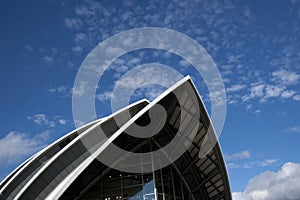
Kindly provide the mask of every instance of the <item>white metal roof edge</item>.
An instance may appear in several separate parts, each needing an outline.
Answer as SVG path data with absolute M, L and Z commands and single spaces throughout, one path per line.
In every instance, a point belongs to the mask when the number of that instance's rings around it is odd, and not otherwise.
M 99 125 L 106 121 L 106 119 L 114 116 L 129 108 L 134 106 L 140 103 L 145 102 L 150 102 L 146 99 L 142 99 L 119 110 L 106 117 L 93 121 L 77 129 L 76 130 L 80 129 L 87 126 L 87 125 L 95 123 L 94 125 L 93 125 L 78 136 L 62 149 L 58 152 L 50 159 L 47 162 L 26 184 L 14 199 L 18 199 L 26 190 L 30 185 L 46 168 L 57 158 L 64 152 L 68 149 L 75 143 L 81 139 L 81 138 Z
M 190 80 L 190 76 L 186 76 L 168 89 L 151 102 L 145 107 L 135 115 L 112 135 L 96 152 L 88 157 L 84 163 L 83 163 L 79 166 L 69 175 L 67 180 L 65 180 L 54 189 L 46 199 L 58 199 L 68 187 L 72 182 L 72 180 L 75 180 L 80 174 L 97 156 L 123 132 L 140 117 L 147 111 L 162 99 L 178 87 L 187 81 Z M 111 117 L 107 116 L 104 121 Z M 124 110 L 125 110 L 125 108 L 120 110 L 120 112 Z M 142 100 L 141 100 L 137 102 L 144 101 Z M 118 114 L 119 112 L 115 113 Z M 148 99 L 147 102 L 149 102 Z
M 4 191 L 15 178 L 28 166 L 32 164 L 31 163 L 37 159 L 38 159 L 47 151 L 57 144 L 71 135 L 76 133 L 78 131 L 92 124 L 97 122 L 98 121 L 93 121 L 83 126 L 71 131 L 65 135 L 53 142 L 49 145 L 36 153 L 28 159 L 22 163 L 1 182 L 1 183 L 3 182 L 12 174 L 16 171 L 18 170 L 18 172 L 14 174 L 6 184 L 1 188 L 0 193 Z M 98 119 L 99 121 L 102 119 Z M 24 165 L 22 164 L 27 163 Z

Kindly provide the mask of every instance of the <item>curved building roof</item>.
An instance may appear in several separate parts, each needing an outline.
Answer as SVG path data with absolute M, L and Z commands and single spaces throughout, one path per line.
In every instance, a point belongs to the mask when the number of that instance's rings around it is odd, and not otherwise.
M 142 100 L 128 106 L 104 118 L 96 120 L 71 132 L 31 157 L 17 168 L 0 183 L 0 199 L 101 199 L 105 200 L 120 199 L 192 199 L 196 200 L 203 199 L 220 199 L 227 200 L 231 199 L 231 194 L 227 172 L 222 153 L 209 117 L 202 101 L 194 85 L 189 77 L 185 77 L 154 100 L 150 102 L 146 100 Z M 130 155 L 147 155 L 151 155 L 151 159 L 140 156 L 138 162 L 130 162 Z M 145 192 L 150 188 L 150 183 L 154 185 L 152 192 Z M 136 134 L 129 134 L 130 130 L 136 130 Z M 160 112 L 163 106 L 166 115 Z M 159 124 L 151 128 L 150 123 Z M 127 153 L 120 154 L 120 149 Z M 212 148 L 202 148 L 209 146 Z

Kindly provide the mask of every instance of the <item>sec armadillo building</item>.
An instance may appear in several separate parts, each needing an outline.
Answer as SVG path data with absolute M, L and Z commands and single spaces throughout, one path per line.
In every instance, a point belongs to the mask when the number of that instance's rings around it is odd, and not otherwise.
M 193 83 L 189 77 L 185 77 L 153 101 L 142 100 L 132 104 L 108 116 L 89 123 L 67 134 L 31 157 L 23 163 L 2 181 L 0 185 L 0 199 L 86 199 L 113 200 L 117 199 L 132 200 L 154 200 L 158 199 L 165 200 L 199 200 L 203 199 L 220 200 L 231 200 L 231 192 L 227 172 L 222 153 L 209 117 L 201 99 Z M 147 132 L 144 128 L 152 122 L 159 123 L 163 121 L 155 134 L 150 134 L 150 137 L 138 137 L 127 133 L 129 129 L 135 126 L 141 127 L 140 134 Z M 122 149 L 129 154 L 141 155 L 135 163 L 129 161 L 127 153 L 121 155 L 114 149 Z M 158 105 L 164 108 L 166 116 L 160 118 L 161 114 L 155 115 L 150 110 Z M 204 153 L 203 148 L 208 144 L 213 144 Z M 149 159 L 143 159 L 146 154 L 154 155 Z M 106 138 L 98 137 L 99 133 L 103 133 Z M 159 158 L 155 156 L 155 152 L 161 152 Z M 169 148 L 170 143 L 177 145 Z M 199 108 L 199 113 L 195 112 L 196 107 Z M 175 151 L 181 152 L 177 157 Z M 102 162 L 106 158 L 111 161 Z

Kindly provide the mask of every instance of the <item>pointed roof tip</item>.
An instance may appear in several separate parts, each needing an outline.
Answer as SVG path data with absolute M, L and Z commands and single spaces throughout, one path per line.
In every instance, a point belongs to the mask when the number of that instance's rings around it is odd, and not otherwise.
M 185 76 L 185 77 L 178 81 L 179 82 L 184 82 L 189 81 L 193 83 L 192 77 L 188 74 L 188 75 Z
M 190 75 L 189 74 L 184 77 L 186 79 L 191 79 Z
M 144 98 L 138 101 L 139 102 L 145 102 L 150 103 L 150 101 L 146 98 Z

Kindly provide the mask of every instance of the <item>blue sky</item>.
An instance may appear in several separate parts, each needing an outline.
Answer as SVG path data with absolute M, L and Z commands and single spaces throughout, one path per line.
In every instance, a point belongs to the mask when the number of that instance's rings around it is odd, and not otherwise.
M 299 117 L 300 105 L 300 1 L 237 1 L 232 0 L 218 1 L 119 1 L 115 0 L 91 1 L 32 1 L 20 2 L 12 1 L 1 1 L 0 12 L 0 88 L 2 92 L 0 104 L 0 179 L 2 179 L 19 164 L 35 152 L 75 128 L 72 116 L 72 89 L 77 71 L 87 54 L 98 44 L 109 37 L 126 30 L 142 27 L 162 27 L 176 30 L 189 36 L 202 45 L 211 56 L 221 73 L 225 85 L 227 98 L 227 115 L 220 141 L 227 165 L 232 189 L 235 199 L 275 199 L 268 191 L 279 191 L 276 195 L 282 199 L 300 199 L 300 183 L 292 177 L 300 178 L 300 159 L 299 155 L 300 127 Z M 210 111 L 209 94 L 201 76 L 187 63 L 182 58 L 161 50 L 147 49 L 132 52 L 120 57 L 105 73 L 99 83 L 96 95 L 97 118 L 110 113 L 110 96 L 116 80 L 135 66 L 151 62 L 156 62 L 170 66 L 184 75 L 190 74 Z M 144 97 L 152 99 L 165 89 L 157 85 L 152 85 L 138 89 L 132 99 L 133 101 Z M 277 183 L 292 185 L 290 191 L 280 191 Z M 263 182 L 265 176 L 271 180 Z M 84 94 L 84 88 L 77 92 Z

